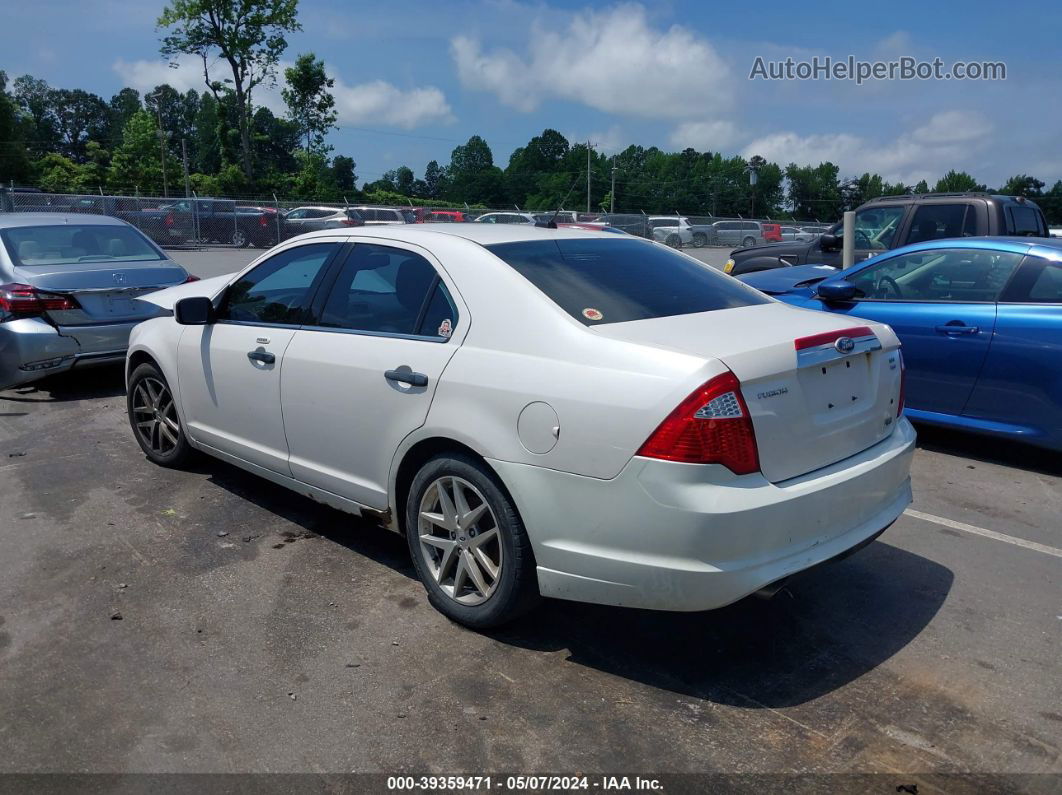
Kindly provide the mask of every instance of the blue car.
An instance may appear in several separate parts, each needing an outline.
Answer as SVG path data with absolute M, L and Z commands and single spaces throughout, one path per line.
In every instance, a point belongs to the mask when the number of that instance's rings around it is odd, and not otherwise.
M 889 251 L 842 272 L 830 266 L 809 265 L 763 271 L 739 277 L 745 283 L 794 306 L 870 319 L 889 324 L 901 339 L 906 370 L 906 414 L 912 420 L 1011 438 L 1054 449 L 1062 449 L 1062 239 L 989 237 L 932 240 Z

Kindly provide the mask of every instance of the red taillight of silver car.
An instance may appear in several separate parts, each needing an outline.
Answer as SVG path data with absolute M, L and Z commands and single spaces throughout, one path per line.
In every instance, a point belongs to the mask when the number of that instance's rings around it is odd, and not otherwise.
M 660 425 L 638 451 L 637 455 L 684 463 L 719 463 L 739 475 L 748 474 L 759 471 L 758 450 L 750 414 L 740 390 L 740 382 L 732 372 L 727 372 L 713 378 L 689 395 Z
M 15 283 L 0 285 L 0 311 L 16 318 L 36 316 L 48 311 L 56 311 L 71 310 L 80 308 L 77 302 L 73 297 L 61 294 L 42 292 L 30 285 Z

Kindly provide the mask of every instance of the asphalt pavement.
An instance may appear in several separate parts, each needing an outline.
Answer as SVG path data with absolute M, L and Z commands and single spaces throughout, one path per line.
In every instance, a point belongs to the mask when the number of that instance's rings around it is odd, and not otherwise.
M 1056 453 L 924 429 L 914 461 L 915 504 L 877 541 L 851 557 L 798 578 L 770 601 L 751 599 L 708 614 L 661 614 L 553 601 L 501 632 L 477 634 L 450 623 L 428 605 L 402 539 L 206 457 L 184 472 L 157 468 L 143 457 L 128 428 L 120 367 L 77 372 L 0 395 L 0 772 L 150 772 L 715 773 L 882 773 L 889 792 L 921 781 L 926 792 L 934 774 L 1055 774 L 1022 782 L 1018 788 L 1050 791 L 1062 770 L 1062 528 L 1062 466 Z M 201 277 L 238 269 L 255 251 L 174 252 Z M 977 778 L 974 789 L 997 791 L 1017 779 Z

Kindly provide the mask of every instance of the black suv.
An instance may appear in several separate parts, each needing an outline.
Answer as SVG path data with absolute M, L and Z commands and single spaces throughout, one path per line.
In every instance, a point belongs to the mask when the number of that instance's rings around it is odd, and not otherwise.
M 861 261 L 884 251 L 913 243 L 940 238 L 1007 235 L 1016 236 L 1047 237 L 1049 233 L 1043 213 L 1036 204 L 1022 197 L 1011 197 L 978 193 L 939 193 L 879 197 L 863 204 L 856 210 L 854 234 L 855 262 Z M 735 249 L 723 269 L 733 276 L 775 268 L 807 264 L 822 264 L 841 267 L 843 225 L 838 223 L 814 240 L 786 242 Z

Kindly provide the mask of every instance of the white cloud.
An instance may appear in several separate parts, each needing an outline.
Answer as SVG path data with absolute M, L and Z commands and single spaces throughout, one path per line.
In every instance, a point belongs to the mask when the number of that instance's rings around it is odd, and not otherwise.
M 403 90 L 386 81 L 378 80 L 349 86 L 339 76 L 332 74 L 336 84 L 332 90 L 335 98 L 339 124 L 393 126 L 409 129 L 428 123 L 453 121 L 453 114 L 442 91 L 432 86 Z M 181 56 L 172 66 L 165 61 L 143 60 L 128 62 L 119 58 L 111 66 L 125 84 L 143 93 L 151 92 L 155 86 L 166 83 L 183 93 L 190 89 L 206 91 L 202 61 L 194 56 Z M 253 100 L 256 106 L 265 106 L 278 116 L 285 113 L 280 84 L 273 86 L 262 84 L 254 89 Z M 222 63 L 211 65 L 211 79 L 224 80 L 227 67 Z M 291 66 L 291 62 L 281 62 L 276 70 L 282 84 L 284 69 Z
M 707 109 L 727 108 L 731 101 L 730 74 L 725 62 L 708 42 L 678 24 L 665 30 L 651 28 L 644 6 L 629 4 L 602 11 L 588 11 L 574 15 L 563 30 L 547 29 L 541 24 L 533 24 L 525 56 L 503 47 L 487 53 L 476 39 L 460 35 L 451 40 L 451 51 L 463 86 L 493 93 L 505 104 L 527 113 L 547 99 L 556 98 L 577 102 L 602 111 L 627 116 L 679 118 L 702 117 Z
M 722 120 L 687 121 L 679 124 L 671 134 L 669 140 L 671 145 L 677 149 L 693 148 L 702 151 L 719 152 L 734 144 L 738 138 L 738 130 L 733 122 Z
M 410 129 L 429 123 L 449 123 L 455 119 L 442 91 L 432 86 L 403 91 L 392 84 L 381 80 L 349 86 L 336 77 L 333 92 L 340 124 L 372 124 L 400 127 Z
M 878 173 L 888 180 L 913 184 L 922 179 L 936 179 L 945 168 L 964 168 L 976 171 L 975 155 L 991 147 L 993 126 L 986 117 L 969 111 L 949 110 L 934 114 L 927 123 L 888 142 L 872 141 L 862 136 L 845 133 L 801 135 L 791 131 L 772 133 L 753 141 L 743 148 L 745 158 L 758 154 L 784 165 L 793 162 L 802 165 L 830 161 L 839 166 L 843 177 L 867 172 Z

